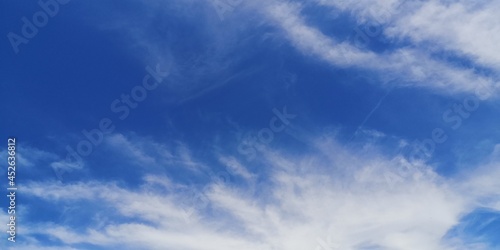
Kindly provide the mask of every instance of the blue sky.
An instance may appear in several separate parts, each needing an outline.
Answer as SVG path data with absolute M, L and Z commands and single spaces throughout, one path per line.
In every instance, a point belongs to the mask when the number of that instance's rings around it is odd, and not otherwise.
M 500 74 L 498 2 L 385 0 L 363 3 L 347 0 L 340 1 L 258 0 L 86 1 L 38 0 L 0 2 L 1 55 L 0 60 L 1 129 L 3 138 L 17 137 L 18 229 L 16 244 L 2 238 L 1 249 L 230 249 L 317 250 L 354 249 L 500 249 L 497 233 L 500 226 L 500 153 L 499 82 Z M 2 209 L 0 220 L 8 222 L 7 209 Z M 7 145 L 0 150 L 0 158 L 7 158 Z

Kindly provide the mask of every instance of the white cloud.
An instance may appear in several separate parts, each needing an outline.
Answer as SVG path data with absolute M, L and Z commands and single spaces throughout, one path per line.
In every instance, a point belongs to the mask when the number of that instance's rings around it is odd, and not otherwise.
M 412 5 L 412 10 L 406 9 L 406 14 L 399 16 L 387 30 L 386 34 L 390 36 L 402 38 L 408 37 L 414 42 L 418 44 L 425 42 L 430 42 L 439 46 L 441 49 L 454 51 L 460 55 L 465 55 L 480 65 L 498 70 L 500 69 L 500 55 L 495 52 L 500 42 L 500 24 L 498 21 L 498 14 L 500 10 L 500 5 L 498 1 L 457 1 L 453 2 L 449 1 L 425 1 Z
M 58 159 L 57 155 L 34 147 L 28 146 L 18 146 L 16 150 L 16 160 L 19 166 L 21 166 L 24 168 L 30 168 L 37 167 L 38 164 L 42 164 L 48 161 L 52 161 L 53 160 Z M 4 151 L 0 151 L 0 157 L 6 160 L 8 155 L 7 150 L 2 150 Z
M 219 161 L 225 165 L 227 170 L 231 174 L 240 176 L 249 181 L 253 180 L 256 176 L 248 171 L 248 169 L 244 166 L 235 158 L 234 157 L 220 156 Z
M 147 153 L 148 151 L 144 149 L 145 146 L 146 145 L 139 140 L 136 140 L 134 143 L 129 141 L 124 135 L 120 134 L 114 134 L 106 137 L 106 144 L 124 156 L 136 162 L 136 163 L 145 167 L 156 164 L 156 160 Z M 165 150 L 167 157 L 171 156 L 169 152 Z
M 399 155 L 389 157 L 381 155 L 376 147 L 365 147 L 360 151 L 348 149 L 331 139 L 310 138 L 313 151 L 296 156 L 267 150 L 259 164 L 267 170 L 260 174 L 268 173 L 267 181 L 261 182 L 256 190 L 246 190 L 240 185 L 232 185 L 228 183 L 212 183 L 188 193 L 187 187 L 170 178 L 146 176 L 143 187 L 132 189 L 121 187 L 111 183 L 92 182 L 68 184 L 37 182 L 26 184 L 24 194 L 60 204 L 82 201 L 90 205 L 99 204 L 109 208 L 105 224 L 98 227 L 89 227 L 82 231 L 71 230 L 71 225 L 47 225 L 27 231 L 54 237 L 70 246 L 77 243 L 86 243 L 109 247 L 118 247 L 132 249 L 250 249 L 319 249 L 325 244 L 335 249 L 362 249 L 366 247 L 377 247 L 381 249 L 461 249 L 468 246 L 455 239 L 443 238 L 447 232 L 459 223 L 461 217 L 479 206 L 499 204 L 497 184 L 484 180 L 488 177 L 480 171 L 469 178 L 449 179 L 437 175 L 430 166 L 409 163 Z M 500 172 L 488 172 L 489 179 L 493 181 Z M 239 159 L 222 157 L 223 161 L 234 162 Z M 489 199 L 489 204 L 478 202 L 485 197 Z M 483 173 L 490 169 L 490 164 L 485 164 Z M 238 166 L 240 173 L 250 174 Z M 153 188 L 159 184 L 161 189 Z
M 52 160 L 57 158 L 56 154 L 51 153 L 32 147 L 19 147 L 17 157 L 20 165 L 26 167 L 33 167 L 38 164 L 42 161 Z
M 51 236 L 70 246 L 79 243 L 88 243 L 110 248 L 149 249 L 287 249 L 320 249 L 326 245 L 332 249 L 451 249 L 475 248 L 456 239 L 443 238 L 447 232 L 459 223 L 461 217 L 476 208 L 484 206 L 500 210 L 497 159 L 464 176 L 450 179 L 439 176 L 430 166 L 410 163 L 400 156 L 384 156 L 373 146 L 357 151 L 347 149 L 333 140 L 309 138 L 314 152 L 298 155 L 269 151 L 262 153 L 261 167 L 266 180 L 255 184 L 257 188 L 249 191 L 238 185 L 215 183 L 190 189 L 180 181 L 162 176 L 145 175 L 143 186 L 134 189 L 103 182 L 59 183 L 35 182 L 25 185 L 23 192 L 28 195 L 59 204 L 70 204 L 83 201 L 90 207 L 103 204 L 107 209 L 101 224 L 78 231 L 69 224 L 46 224 L 30 228 L 27 233 Z M 341 42 L 322 33 L 319 28 L 307 23 L 299 4 L 275 0 L 240 6 L 261 14 L 266 22 L 280 28 L 292 45 L 303 54 L 318 58 L 336 67 L 356 67 L 377 73 L 382 80 L 405 78 L 399 84 L 424 87 L 435 90 L 473 93 L 480 85 L 495 90 L 496 79 L 478 73 L 473 69 L 460 68 L 442 60 L 435 59 L 425 47 L 404 48 L 382 53 L 376 53 L 347 42 Z M 499 60 L 493 49 L 498 36 L 486 41 L 490 31 L 496 31 L 497 23 L 491 21 L 499 7 L 494 4 L 491 10 L 478 5 L 469 10 L 465 2 L 446 4 L 442 2 L 411 2 L 415 10 L 404 9 L 396 0 L 350 5 L 350 1 L 317 2 L 353 13 L 361 23 L 377 17 L 371 12 L 374 6 L 387 10 L 392 15 L 381 17 L 389 27 L 384 34 L 396 38 L 409 38 L 418 45 L 431 42 L 440 51 L 451 50 L 469 57 L 483 66 L 497 68 Z M 140 165 L 179 165 L 195 172 L 208 169 L 209 163 L 196 159 L 188 146 L 182 143 L 167 146 L 148 139 L 114 134 L 104 142 L 111 151 Z M 250 171 L 238 158 L 220 154 L 215 157 L 233 174 L 240 176 L 248 182 L 255 182 L 257 174 Z M 165 53 L 170 61 L 169 48 L 162 49 L 159 42 L 137 36 L 138 43 L 161 55 Z M 202 86 L 194 93 L 202 93 L 211 87 Z
M 177 141 L 170 145 L 160 144 L 150 138 L 142 137 L 135 135 L 126 136 L 120 133 L 116 133 L 108 136 L 105 141 L 107 148 L 111 150 L 113 154 L 118 155 L 137 165 L 141 166 L 145 169 L 151 169 L 154 167 L 158 168 L 159 167 L 166 168 L 179 167 L 187 169 L 191 171 L 200 173 L 202 170 L 206 170 L 206 166 L 195 158 L 189 148 L 183 143 Z
M 436 59 L 429 53 L 429 49 L 425 47 L 403 48 L 390 52 L 378 53 L 359 47 L 347 41 L 340 42 L 334 38 L 324 35 L 318 28 L 306 23 L 302 14 L 300 5 L 286 1 L 275 0 L 265 4 L 257 4 L 256 9 L 269 19 L 271 24 L 278 26 L 284 31 L 287 38 L 302 53 L 321 59 L 337 67 L 355 67 L 375 72 L 384 83 L 398 78 L 397 84 L 416 87 L 423 87 L 439 91 L 444 94 L 462 92 L 473 93 L 479 85 L 492 90 L 492 94 L 497 95 L 497 79 L 476 73 L 473 68 L 461 68 L 445 61 Z M 397 8 L 403 8 L 400 1 L 386 1 L 361 4 L 357 4 L 350 1 L 318 1 L 322 5 L 334 6 L 345 11 L 349 11 L 359 18 L 359 22 L 377 21 L 381 26 L 402 20 L 397 29 L 391 28 L 389 34 L 398 35 L 404 31 L 408 34 L 419 34 L 410 32 L 414 31 L 405 24 L 404 17 L 405 11 L 401 11 Z M 428 21 L 429 27 L 441 27 L 445 30 L 447 23 L 442 20 L 438 20 L 439 25 L 435 25 L 433 21 Z M 415 3 L 407 3 L 404 8 L 410 8 Z M 441 46 L 438 50 L 448 50 L 448 46 Z M 494 22 L 494 15 L 490 15 L 488 20 Z M 481 29 L 477 32 L 489 33 Z M 447 33 L 438 33 L 445 37 Z M 489 54 L 493 54 L 490 46 Z M 469 32 L 468 37 L 474 37 Z
M 371 63 L 378 60 L 377 54 L 370 52 L 361 50 L 347 43 L 340 43 L 332 38 L 325 35 L 315 28 L 306 24 L 300 14 L 300 5 L 286 3 L 284 2 L 272 1 L 268 4 L 258 6 L 263 6 L 261 12 L 270 19 L 271 23 L 280 26 L 286 33 L 286 37 L 302 52 L 309 55 L 318 57 L 334 65 L 344 67 L 355 65 L 361 65 L 365 63 Z
M 325 35 L 317 26 L 308 22 L 308 16 L 302 13 L 303 6 L 299 1 L 279 0 L 245 2 L 238 5 L 227 14 L 234 17 L 221 22 L 211 2 L 185 1 L 162 2 L 151 1 L 143 5 L 149 14 L 138 20 L 131 20 L 127 17 L 117 18 L 116 24 L 107 24 L 106 28 L 127 34 L 130 44 L 135 48 L 141 48 L 147 53 L 138 53 L 147 58 L 147 64 L 173 65 L 167 86 L 169 93 L 175 93 L 174 102 L 180 102 L 196 98 L 224 85 L 234 82 L 235 78 L 255 69 L 249 69 L 231 74 L 224 74 L 241 58 L 237 52 L 242 41 L 254 34 L 243 34 L 242 30 L 268 25 L 278 27 L 283 33 L 285 38 L 299 51 L 305 55 L 317 58 L 330 64 L 334 67 L 362 69 L 373 72 L 375 77 L 383 83 L 396 79 L 393 84 L 438 90 L 441 94 L 470 93 L 480 84 L 491 89 L 495 95 L 498 91 L 498 78 L 476 72 L 474 67 L 464 67 L 433 56 L 434 52 L 452 52 L 458 55 L 465 55 L 479 65 L 498 70 L 500 58 L 494 51 L 500 39 L 499 27 L 495 17 L 500 5 L 491 0 L 473 4 L 462 1 L 455 3 L 448 1 L 433 1 L 391 0 L 362 2 L 350 0 L 335 1 L 321 0 L 313 1 L 321 8 L 329 8 L 351 14 L 360 24 L 367 23 L 379 25 L 381 35 L 393 39 L 396 47 L 400 45 L 396 42 L 409 38 L 414 44 L 408 47 L 386 52 L 378 52 L 371 51 L 351 41 L 341 41 L 333 37 Z M 154 27 L 164 25 L 158 17 L 162 11 L 168 13 L 175 11 L 176 17 L 190 26 L 189 17 L 196 15 L 206 33 L 195 35 L 204 40 L 201 50 L 190 56 L 173 54 L 171 38 L 156 34 L 157 29 L 149 29 L 154 22 Z M 217 80 L 204 81 L 207 76 L 217 76 Z M 262 40 L 266 39 L 267 34 L 263 34 Z

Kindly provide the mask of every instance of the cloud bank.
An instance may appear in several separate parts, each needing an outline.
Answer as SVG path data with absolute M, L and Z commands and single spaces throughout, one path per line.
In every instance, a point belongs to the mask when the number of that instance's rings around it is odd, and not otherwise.
M 264 153 L 259 163 L 264 171 L 251 174 L 243 160 L 227 155 L 220 158 L 223 163 L 237 170 L 230 172 L 244 177 L 245 184 L 232 182 L 222 179 L 211 181 L 201 186 L 193 186 L 169 176 L 156 176 L 145 174 L 139 187 L 129 187 L 118 184 L 95 181 L 67 183 L 32 182 L 26 186 L 24 193 L 35 199 L 62 207 L 80 204 L 93 215 L 87 219 L 90 223 L 86 226 L 74 229 L 70 223 L 64 224 L 41 223 L 26 230 L 25 234 L 45 235 L 64 245 L 78 248 L 79 244 L 89 244 L 105 248 L 146 249 L 370 249 L 471 249 L 468 243 L 461 240 L 460 235 L 448 235 L 449 231 L 459 225 L 462 217 L 478 208 L 499 209 L 498 188 L 494 182 L 500 175 L 497 162 L 493 157 L 491 162 L 480 167 L 468 177 L 444 177 L 437 174 L 432 167 L 421 163 L 410 163 L 402 155 L 384 156 L 375 144 L 359 150 L 348 149 L 331 138 L 310 138 L 310 149 L 299 155 L 270 149 Z M 121 143 L 113 146 L 128 150 L 129 145 Z M 163 149 L 164 145 L 152 141 L 148 144 Z M 123 135 L 116 135 L 113 140 L 124 140 Z M 255 174 L 267 177 L 259 180 L 254 178 Z M 143 137 L 137 144 L 145 143 Z M 81 216 L 77 210 L 73 216 Z

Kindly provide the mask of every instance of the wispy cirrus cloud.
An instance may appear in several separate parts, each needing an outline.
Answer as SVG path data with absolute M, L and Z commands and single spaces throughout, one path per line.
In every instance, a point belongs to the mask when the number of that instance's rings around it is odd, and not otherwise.
M 448 176 L 440 175 L 433 166 L 422 162 L 409 161 L 398 153 L 388 154 L 375 138 L 393 137 L 387 130 L 383 133 L 360 126 L 354 135 L 366 135 L 372 139 L 362 145 L 344 145 L 327 133 L 314 137 L 298 133 L 293 135 L 304 144 L 305 150 L 294 150 L 290 144 L 277 151 L 264 146 L 256 159 L 250 163 L 240 155 L 232 155 L 236 150 L 219 137 L 217 145 L 200 155 L 193 148 L 200 141 L 190 142 L 172 141 L 162 143 L 157 139 L 118 133 L 108 136 L 101 147 L 85 163 L 86 177 L 68 178 L 63 184 L 44 181 L 24 182 L 23 193 L 33 206 L 43 206 L 53 214 L 67 214 L 68 208 L 79 207 L 71 212 L 72 220 L 53 221 L 42 216 L 18 233 L 31 240 L 17 245 L 21 249 L 86 249 L 90 246 L 99 249 L 270 249 L 274 250 L 319 249 L 491 249 L 487 239 L 474 239 L 467 230 L 455 234 L 457 228 L 470 226 L 463 219 L 478 209 L 500 210 L 498 145 L 493 155 L 479 166 L 469 166 L 469 171 Z M 278 47 L 287 42 L 299 53 L 331 67 L 366 72 L 382 85 L 420 87 L 447 95 L 477 92 L 479 87 L 490 93 L 486 98 L 497 93 L 497 55 L 491 52 L 497 38 L 485 42 L 489 33 L 497 29 L 493 13 L 498 9 L 495 2 L 484 1 L 479 4 L 446 1 L 428 2 L 388 0 L 359 4 L 354 1 L 314 1 L 307 6 L 299 1 L 272 0 L 241 3 L 235 8 L 233 16 L 221 22 L 214 11 L 210 14 L 202 8 L 211 6 L 209 2 L 186 1 L 135 3 L 149 11 L 143 16 L 117 18 L 118 22 L 108 27 L 130 35 L 123 41 L 133 48 L 141 48 L 140 56 L 151 65 L 166 60 L 174 64 L 168 87 L 178 104 L 204 95 L 258 68 L 253 65 L 235 72 L 232 67 L 244 57 L 241 52 L 245 39 L 265 40 Z M 381 34 L 394 46 L 381 51 L 327 34 L 305 9 L 310 7 L 322 10 L 341 10 L 360 24 L 376 21 L 384 23 Z M 51 162 L 54 168 L 73 169 L 79 167 L 52 154 L 33 149 L 32 158 L 20 158 L 20 164 L 34 165 L 38 162 Z M 465 58 L 470 62 L 462 63 L 443 57 L 442 53 Z M 267 29 L 263 33 L 248 34 L 245 29 L 253 26 Z M 214 173 L 222 168 L 230 178 L 220 178 Z M 470 22 L 462 21 L 459 16 L 470 18 Z M 168 19 L 166 14 L 176 15 L 176 19 Z M 181 26 L 169 26 L 172 20 Z M 202 20 L 191 21 L 193 15 Z M 145 18 L 137 25 L 133 21 Z M 472 40 L 476 33 L 479 41 Z M 53 246 L 35 247 L 44 244 Z
M 405 15 L 401 15 L 396 18 L 385 33 L 389 36 L 400 38 L 408 38 L 417 44 L 430 43 L 443 50 L 448 50 L 464 56 L 481 66 L 496 70 L 500 69 L 500 56 L 496 53 L 491 53 L 500 41 L 500 26 L 497 20 L 497 14 L 500 9 L 500 4 L 496 1 L 480 1 L 476 2 L 460 1 L 428 1 L 424 2 L 415 2 L 413 5 L 407 6 L 412 8 L 405 9 Z
M 321 24 L 309 21 L 309 16 L 302 11 L 306 4 L 299 1 L 274 0 L 270 1 L 243 2 L 230 10 L 235 14 L 223 22 L 219 19 L 211 1 L 175 1 L 166 3 L 154 1 L 142 4 L 142 8 L 150 10 L 150 14 L 139 19 L 137 23 L 127 16 L 101 26 L 108 30 L 112 30 L 126 34 L 129 45 L 146 52 L 138 54 L 148 58 L 147 64 L 173 62 L 172 74 L 167 85 L 170 93 L 175 93 L 181 101 L 196 98 L 224 85 L 232 83 L 232 79 L 245 72 L 224 75 L 245 58 L 241 41 L 256 36 L 244 32 L 243 28 L 250 30 L 265 27 L 272 27 L 283 32 L 284 38 L 274 35 L 277 44 L 287 41 L 301 53 L 329 64 L 334 68 L 347 68 L 368 71 L 371 76 L 383 84 L 392 80 L 396 86 L 419 87 L 438 91 L 442 94 L 471 93 L 480 85 L 491 90 L 496 97 L 498 86 L 498 75 L 478 70 L 477 66 L 497 71 L 499 59 L 491 50 L 498 41 L 495 30 L 500 29 L 494 17 L 499 4 L 489 1 L 473 4 L 460 1 L 452 3 L 448 1 L 431 2 L 392 0 L 361 3 L 349 0 L 339 1 L 318 0 L 311 3 L 318 9 L 340 11 L 349 15 L 360 24 L 366 24 L 377 30 L 375 35 L 387 38 L 393 48 L 380 52 L 374 51 L 365 46 L 359 46 L 359 41 L 346 40 L 321 32 Z M 173 13 L 188 27 L 192 27 L 192 40 L 187 44 L 199 44 L 200 51 L 189 55 L 179 54 L 183 49 L 170 33 L 152 29 L 153 25 L 168 28 L 169 19 L 161 16 Z M 463 56 L 472 61 L 474 65 L 464 65 L 439 56 L 440 52 L 459 57 Z M 190 19 L 193 14 L 202 19 L 203 32 L 196 28 Z M 264 34 L 259 40 L 268 40 L 268 34 Z M 364 39 L 371 40 L 372 36 L 364 34 Z M 410 39 L 411 45 L 405 42 Z M 256 69 L 246 69 L 250 72 Z
M 316 0 L 320 5 L 333 7 L 353 14 L 359 23 L 365 23 L 374 27 L 370 28 L 378 29 L 388 38 L 401 40 L 410 39 L 414 46 L 429 50 L 429 52 L 445 51 L 449 53 L 454 53 L 459 56 L 464 56 L 481 66 L 498 70 L 500 57 L 496 54 L 491 52 L 500 39 L 498 35 L 500 27 L 496 21 L 496 14 L 500 5 L 495 1 L 479 1 L 475 2 L 461 1 L 429 1 L 393 0 L 370 2 L 363 2 L 347 0 L 343 1 Z
M 145 138 L 135 135 L 124 136 L 124 134 L 116 133 L 106 138 L 105 145 L 113 154 L 117 154 L 129 160 L 134 165 L 142 166 L 145 169 L 155 167 L 171 167 L 175 166 L 187 169 L 191 171 L 198 172 L 201 170 L 206 170 L 206 166 L 194 157 L 188 146 L 183 143 L 175 140 L 171 145 L 161 144 L 149 138 Z
M 270 150 L 264 153 L 259 164 L 266 167 L 258 174 L 268 177 L 259 183 L 259 189 L 248 190 L 241 186 L 225 182 L 213 182 L 200 187 L 189 187 L 167 176 L 157 176 L 145 175 L 141 187 L 130 188 L 112 183 L 91 181 L 66 184 L 42 182 L 30 182 L 24 191 L 29 197 L 54 204 L 70 204 L 83 201 L 92 210 L 101 210 L 100 217 L 105 223 L 98 227 L 91 224 L 80 229 L 71 229 L 71 224 L 41 224 L 28 230 L 27 234 L 38 234 L 50 236 L 66 245 L 89 244 L 101 247 L 115 247 L 153 249 L 232 249 L 236 247 L 243 249 L 319 249 L 324 244 L 333 249 L 362 249 L 368 247 L 386 249 L 461 249 L 469 247 L 468 243 L 456 237 L 445 237 L 450 230 L 459 225 L 462 217 L 480 206 L 498 210 L 498 190 L 485 179 L 498 177 L 500 173 L 494 170 L 499 163 L 494 159 L 469 177 L 444 177 L 437 174 L 432 167 L 421 163 L 410 163 L 401 155 L 385 156 L 373 145 L 356 152 L 328 138 L 309 138 L 311 150 L 299 155 Z M 235 164 L 236 174 L 253 176 L 244 166 L 236 163 L 239 159 L 224 155 L 220 160 L 226 164 Z M 83 216 L 75 212 L 74 216 Z
M 319 28 L 305 22 L 305 17 L 302 13 L 302 5 L 291 1 L 280 1 L 276 0 L 264 5 L 258 5 L 257 9 L 275 25 L 281 28 L 290 42 L 302 53 L 325 61 L 336 67 L 351 67 L 371 71 L 374 77 L 384 82 L 396 79 L 399 85 L 426 88 L 440 91 L 442 93 L 473 93 L 478 86 L 489 89 L 493 96 L 497 94 L 498 80 L 495 76 L 491 76 L 476 72 L 474 68 L 457 66 L 452 62 L 436 58 L 427 47 L 417 45 L 410 48 L 401 47 L 388 51 L 376 53 L 364 47 L 359 47 L 351 41 L 339 41 L 322 33 Z M 413 30 L 418 28 L 407 25 L 404 18 L 408 10 L 397 10 L 402 3 L 398 1 L 386 1 L 378 3 L 357 4 L 349 1 L 332 2 L 324 1 L 319 1 L 320 5 L 332 6 L 351 13 L 361 22 L 378 21 L 376 29 L 382 29 L 386 26 L 390 28 L 388 32 L 393 36 L 408 36 L 412 34 L 430 39 L 433 35 L 430 28 L 426 31 L 424 27 L 413 34 Z M 450 50 L 449 46 L 436 47 L 437 51 Z M 493 22 L 494 18 L 492 14 L 488 19 Z M 439 22 L 444 29 L 446 22 Z M 416 3 L 404 3 L 411 7 Z M 396 22 L 396 28 L 392 28 L 392 22 Z M 480 27 L 476 32 L 484 33 Z M 424 33 L 428 35 L 418 35 L 418 32 Z M 446 37 L 444 31 L 441 36 Z M 471 32 L 475 31 L 471 28 Z

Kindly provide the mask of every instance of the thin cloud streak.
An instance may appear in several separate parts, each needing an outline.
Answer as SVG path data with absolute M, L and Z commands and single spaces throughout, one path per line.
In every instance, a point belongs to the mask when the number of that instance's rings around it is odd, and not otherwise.
M 367 70 L 373 72 L 375 78 L 379 78 L 383 82 L 395 82 L 403 86 L 422 87 L 439 91 L 443 94 L 468 93 L 473 93 L 478 86 L 482 86 L 491 90 L 492 94 L 496 96 L 498 91 L 497 79 L 478 74 L 472 69 L 460 68 L 443 61 L 436 60 L 429 54 L 426 48 L 401 48 L 391 52 L 377 53 L 364 49 L 359 48 L 347 41 L 339 42 L 334 38 L 326 36 L 317 28 L 306 23 L 301 13 L 301 5 L 287 1 L 274 0 L 266 4 L 256 5 L 257 10 L 269 19 L 271 23 L 281 28 L 290 42 L 303 54 L 316 57 L 336 67 L 353 67 Z M 392 81 L 397 78 L 400 81 Z

